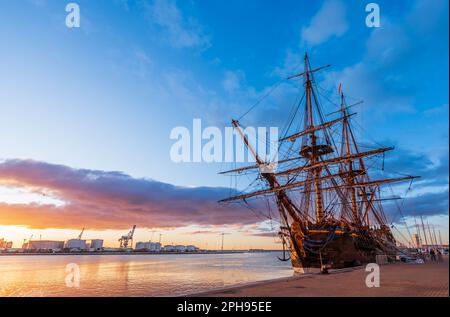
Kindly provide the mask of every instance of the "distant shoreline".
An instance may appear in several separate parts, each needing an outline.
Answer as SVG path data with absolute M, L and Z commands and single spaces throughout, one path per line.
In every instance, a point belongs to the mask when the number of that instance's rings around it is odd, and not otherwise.
M 50 256 L 62 256 L 69 255 L 73 256 L 80 255 L 84 256 L 107 255 L 205 255 L 230 254 L 257 253 L 280 252 L 280 250 L 260 250 L 256 251 L 240 250 L 229 250 L 227 251 L 215 251 L 193 252 L 155 252 L 147 251 L 149 252 L 121 251 L 107 251 L 85 252 L 68 252 L 48 253 L 44 252 L 24 253 L 0 253 L 0 257 L 3 256 L 39 256 L 43 255 Z

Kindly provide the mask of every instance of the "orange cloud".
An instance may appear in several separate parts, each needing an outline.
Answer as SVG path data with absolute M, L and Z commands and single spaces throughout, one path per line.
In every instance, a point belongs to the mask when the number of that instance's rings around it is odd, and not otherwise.
M 229 188 L 203 187 L 192 188 L 182 187 L 147 179 L 137 179 L 123 173 L 71 168 L 67 166 L 29 160 L 15 160 L 0 162 L 0 184 L 19 186 L 38 192 L 50 194 L 66 203 L 61 206 L 45 204 L 14 204 L 0 203 L 0 223 L 6 225 L 24 225 L 34 228 L 78 228 L 82 225 L 94 229 L 127 229 L 132 223 L 144 227 L 181 227 L 189 225 L 218 225 L 249 224 L 259 221 L 253 214 L 241 206 L 227 207 L 220 206 L 216 201 L 229 195 Z

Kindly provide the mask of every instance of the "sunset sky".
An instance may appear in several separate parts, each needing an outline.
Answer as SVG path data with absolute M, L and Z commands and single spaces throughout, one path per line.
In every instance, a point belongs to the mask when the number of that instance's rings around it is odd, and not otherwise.
M 219 248 L 225 231 L 225 248 L 276 248 L 276 223 L 262 222 L 249 210 L 238 206 L 226 208 L 216 202 L 230 194 L 230 179 L 216 173 L 232 166 L 219 163 L 175 163 L 170 160 L 170 131 L 177 126 L 192 127 L 193 118 L 201 118 L 203 124 L 222 128 L 230 125 L 231 118 L 240 116 L 279 80 L 300 70 L 303 53 L 307 50 L 314 66 L 332 64 L 331 68 L 316 78 L 332 98 L 337 98 L 337 84 L 342 83 L 350 102 L 364 100 L 364 105 L 357 108 L 365 132 L 358 136 L 368 143 L 397 147 L 386 158 L 386 170 L 421 176 L 402 205 L 405 216 L 422 215 L 441 232 L 444 241 L 448 242 L 448 53 L 448 0 L 377 1 L 381 9 L 381 28 L 368 28 L 365 24 L 365 0 L 290 1 L 233 0 L 229 1 L 119 0 L 76 1 L 81 8 L 81 27 L 69 29 L 65 24 L 67 0 L 1 0 L 0 5 L 0 114 L 0 238 L 14 241 L 16 248 L 33 234 L 35 238 L 63 240 L 76 237 L 85 226 L 85 238 L 104 238 L 108 246 L 118 246 L 117 239 L 136 223 L 136 241 L 162 238 L 163 244 L 195 244 L 203 248 Z M 283 86 L 273 97 L 246 118 L 249 124 L 264 126 L 283 125 L 295 97 L 290 86 Z M 396 189 L 405 194 L 404 184 Z

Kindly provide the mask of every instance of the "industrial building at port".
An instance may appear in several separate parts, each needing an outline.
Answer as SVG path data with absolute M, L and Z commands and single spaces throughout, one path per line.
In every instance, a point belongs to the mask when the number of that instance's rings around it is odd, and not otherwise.
M 134 249 L 133 247 L 125 248 L 120 248 L 104 247 L 103 245 L 104 241 L 100 239 L 85 240 L 71 239 L 66 241 L 42 240 L 32 240 L 23 244 L 21 250 L 26 252 L 45 251 L 61 252 L 64 251 L 74 252 L 79 251 L 91 252 L 102 251 L 123 251 L 127 250 L 157 252 L 196 252 L 200 250 L 197 247 L 192 245 L 167 245 L 163 246 L 158 242 L 137 242 Z M 11 242 L 8 246 L 11 248 Z
M 14 244 L 10 241 L 5 241 L 4 239 L 0 239 L 0 250 L 3 249 L 8 249 L 12 248 L 12 244 Z
M 66 241 L 42 240 L 30 240 L 22 245 L 22 250 L 44 250 L 61 251 L 65 250 L 72 251 L 78 250 L 83 251 L 99 251 L 103 250 L 103 240 L 101 239 L 84 240 L 80 239 L 70 239 Z
M 121 236 L 118 240 L 120 245 L 119 248 L 105 247 L 103 239 L 81 239 L 85 229 L 83 229 L 77 238 L 66 240 L 68 241 L 44 240 L 33 240 L 32 236 L 24 242 L 21 248 L 13 248 L 12 244 L 13 243 L 0 238 L 0 252 L 9 253 L 40 253 L 81 252 L 119 252 L 123 251 L 144 252 L 197 252 L 200 250 L 196 246 L 190 245 L 168 245 L 162 246 L 160 242 L 137 242 L 134 249 L 133 246 L 133 237 L 136 226 L 133 226 L 130 232 L 126 235 Z

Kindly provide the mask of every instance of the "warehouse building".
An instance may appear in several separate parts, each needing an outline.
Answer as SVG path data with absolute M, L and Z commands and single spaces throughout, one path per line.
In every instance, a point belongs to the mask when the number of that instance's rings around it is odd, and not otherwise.
M 86 240 L 76 239 L 70 239 L 68 240 L 67 240 L 64 247 L 65 249 L 74 250 L 87 250 L 87 245 Z
M 136 245 L 135 249 L 138 250 L 144 250 L 157 252 L 161 251 L 161 244 L 158 242 L 137 242 Z
M 187 245 L 189 246 L 181 245 L 167 245 L 165 246 L 164 246 L 163 250 L 167 252 L 198 252 L 199 250 L 199 248 L 193 245 Z
M 43 240 L 31 240 L 31 241 L 24 243 L 23 248 L 29 250 L 42 250 L 55 251 L 59 251 L 63 249 L 64 247 L 64 241 Z
M 91 241 L 90 239 L 89 249 L 94 251 L 98 251 L 103 250 L 103 248 L 104 240 L 100 239 L 92 239 Z
M 103 249 L 103 246 L 104 240 L 100 239 L 83 240 L 81 239 L 71 239 L 66 241 L 64 248 L 71 251 L 99 251 Z

